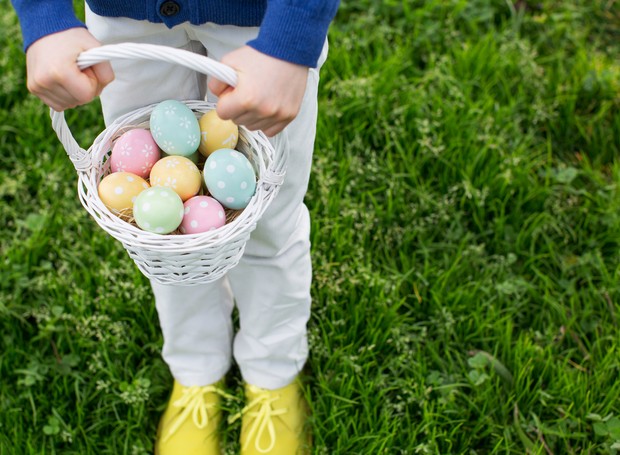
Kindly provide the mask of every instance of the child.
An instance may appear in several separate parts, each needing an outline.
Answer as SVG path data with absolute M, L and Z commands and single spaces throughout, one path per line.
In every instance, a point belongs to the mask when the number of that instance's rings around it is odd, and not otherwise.
M 288 147 L 290 155 L 285 183 L 253 233 L 240 264 L 217 282 L 192 287 L 152 284 L 164 339 L 163 356 L 175 379 L 171 398 L 160 422 L 155 444 L 158 455 L 220 454 L 217 428 L 221 419 L 219 404 L 222 395 L 221 382 L 235 357 L 245 383 L 246 405 L 242 412 L 241 454 L 292 454 L 308 450 L 303 428 L 308 412 L 297 378 L 307 358 L 306 324 L 309 318 L 311 271 L 308 210 L 302 202 L 308 185 L 316 125 L 318 72 L 327 55 L 326 32 L 338 6 L 338 0 L 160 0 L 147 2 L 88 0 L 85 29 L 75 17 L 70 0 L 43 2 L 32 0 L 12 0 L 22 24 L 27 64 L 29 89 L 57 112 L 83 104 L 100 95 L 106 123 L 133 109 L 167 99 L 217 99 L 217 115 L 273 137 L 275 147 Z M 74 61 L 79 53 L 94 46 L 120 42 L 135 42 L 165 45 L 203 53 L 236 69 L 239 84 L 234 88 L 212 78 L 207 85 L 203 77 L 183 67 L 154 61 L 122 60 L 99 64 L 80 73 Z M 239 310 L 240 328 L 234 338 L 231 319 L 233 300 Z

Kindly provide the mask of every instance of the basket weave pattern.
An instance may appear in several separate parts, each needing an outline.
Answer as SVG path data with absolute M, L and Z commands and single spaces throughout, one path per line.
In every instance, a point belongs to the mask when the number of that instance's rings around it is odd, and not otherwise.
M 286 158 L 284 154 L 278 152 L 262 132 L 252 132 L 239 126 L 239 139 L 236 149 L 245 155 L 253 165 L 258 176 L 256 191 L 246 208 L 221 228 L 206 233 L 178 235 L 174 234 L 160 235 L 144 231 L 114 214 L 103 204 L 98 194 L 98 184 L 109 172 L 109 158 L 114 140 L 129 129 L 148 126 L 150 115 L 156 105 L 150 105 L 121 116 L 104 130 L 95 140 L 88 150 L 82 149 L 74 139 L 62 113 L 52 111 L 52 125 L 76 169 L 78 176 L 78 194 L 82 204 L 102 229 L 121 242 L 142 273 L 152 280 L 161 284 L 194 285 L 217 280 L 238 263 L 243 253 L 247 242 L 258 221 L 277 193 L 284 179 Z M 85 66 L 113 57 L 129 49 L 129 56 L 119 58 L 136 58 L 135 51 L 142 58 L 154 58 L 154 49 L 165 54 L 165 60 L 182 64 L 190 60 L 192 68 L 196 69 L 196 63 L 211 65 L 222 65 L 205 57 L 185 51 L 156 46 L 131 44 L 107 46 L 88 51 L 91 56 Z M 197 117 L 215 108 L 214 104 L 203 101 L 184 101 Z M 207 75 L 215 73 L 211 68 L 198 68 Z

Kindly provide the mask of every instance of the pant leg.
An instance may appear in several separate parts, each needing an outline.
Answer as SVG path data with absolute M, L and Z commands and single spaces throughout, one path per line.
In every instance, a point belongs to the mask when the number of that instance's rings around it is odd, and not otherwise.
M 308 211 L 303 202 L 309 180 L 316 128 L 319 68 L 309 71 L 306 91 L 299 115 L 273 142 L 276 147 L 288 147 L 289 162 L 285 181 L 279 193 L 263 216 L 252 234 L 240 263 L 228 273 L 240 318 L 240 329 L 234 340 L 234 355 L 245 381 L 264 388 L 275 389 L 289 384 L 301 370 L 308 356 L 306 325 L 310 316 L 311 299 L 310 292 L 312 271 L 310 253 L 310 220 Z M 209 25 L 193 31 L 206 48 L 208 55 L 218 60 L 226 53 L 246 43 L 252 36 L 241 34 L 234 28 Z M 319 67 L 327 58 L 327 43 L 319 62 Z
M 155 282 L 151 282 L 164 340 L 162 355 L 173 375 L 184 386 L 212 384 L 225 376 L 231 365 L 231 348 L 233 332 L 231 318 L 231 313 L 233 308 L 232 293 L 227 280 L 224 276 L 215 282 L 191 287 L 184 286 L 164 285 Z
M 314 143 L 317 108 L 316 99 L 318 76 L 313 70 L 309 76 L 304 104 L 298 117 L 281 134 L 287 138 L 279 143 L 289 145 L 289 162 L 285 180 L 280 191 L 257 225 L 239 265 L 228 273 L 240 316 L 240 329 L 234 340 L 234 356 L 246 381 L 263 388 L 274 389 L 287 385 L 298 375 L 306 361 L 308 354 L 306 326 L 310 316 L 311 300 L 310 291 L 312 275 L 310 252 L 310 219 L 308 210 L 303 202 L 308 183 Z
M 189 287 L 152 283 L 153 290 L 164 341 L 162 355 L 175 378 L 183 385 L 205 385 L 215 382 L 225 375 L 231 364 L 232 336 L 231 312 L 233 307 L 231 290 L 225 278 L 212 283 Z M 147 60 L 117 60 L 112 62 L 116 78 L 101 94 L 101 101 L 106 123 L 110 123 L 120 115 L 140 107 L 167 99 L 203 99 L 205 79 L 193 71 L 177 65 Z M 204 48 L 198 43 L 190 40 L 184 27 L 167 28 L 163 25 L 123 18 L 109 18 L 96 15 L 87 9 L 86 19 L 90 32 L 103 43 L 134 42 L 158 44 L 204 52 Z

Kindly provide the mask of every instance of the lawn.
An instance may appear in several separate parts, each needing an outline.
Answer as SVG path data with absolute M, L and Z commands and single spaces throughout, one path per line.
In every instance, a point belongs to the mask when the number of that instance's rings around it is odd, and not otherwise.
M 620 454 L 620 144 L 620 4 L 617 0 L 530 1 L 488 0 L 344 1 L 330 32 L 330 58 L 322 69 L 321 105 L 313 175 L 306 201 L 313 217 L 314 311 L 309 327 L 311 354 L 307 367 L 307 390 L 312 406 L 315 454 Z M 119 244 L 101 230 L 78 203 L 75 172 L 52 130 L 46 106 L 27 93 L 19 27 L 8 0 L 0 0 L 0 200 L 0 454 L 138 455 L 152 453 L 154 432 L 172 380 L 160 356 L 161 336 L 149 285 Z M 78 142 L 87 146 L 104 127 L 96 102 L 67 113 Z M 238 421 L 225 431 L 226 454 L 238 453 Z M 228 379 L 228 390 L 241 398 L 240 374 L 233 368 Z M 226 405 L 234 412 L 243 402 L 231 399 Z

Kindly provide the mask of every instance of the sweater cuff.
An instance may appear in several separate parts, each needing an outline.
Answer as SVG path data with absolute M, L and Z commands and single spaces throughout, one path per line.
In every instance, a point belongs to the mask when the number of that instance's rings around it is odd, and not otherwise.
M 301 6 L 291 5 L 281 1 L 269 1 L 257 38 L 246 44 L 263 53 L 282 60 L 312 68 L 316 66 L 324 44 L 329 26 L 335 14 L 338 2 L 326 2 L 332 7 L 328 10 L 314 11 Z
M 81 27 L 86 27 L 76 16 L 71 1 L 54 2 L 42 1 L 28 1 L 14 0 L 15 9 L 20 20 L 23 39 L 23 48 L 25 52 L 33 42 L 45 36 L 72 28 Z

